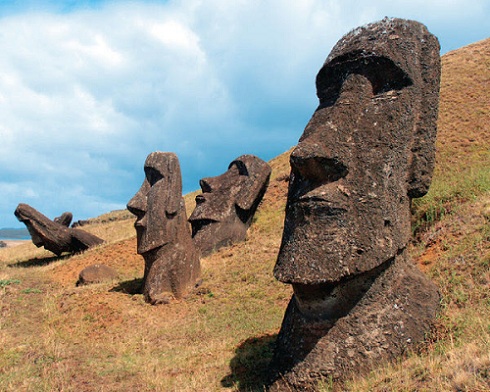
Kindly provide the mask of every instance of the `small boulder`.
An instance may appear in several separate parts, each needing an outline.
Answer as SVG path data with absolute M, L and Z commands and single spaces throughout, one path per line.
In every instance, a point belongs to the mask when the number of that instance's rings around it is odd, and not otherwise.
M 110 267 L 106 265 L 102 264 L 96 264 L 87 267 L 80 272 L 78 282 L 77 280 L 76 286 L 87 285 L 96 283 L 100 283 L 114 280 L 118 278 L 117 271 Z

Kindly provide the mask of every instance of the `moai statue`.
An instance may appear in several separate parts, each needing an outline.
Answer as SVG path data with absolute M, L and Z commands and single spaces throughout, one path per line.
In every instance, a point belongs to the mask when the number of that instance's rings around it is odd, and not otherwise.
M 62 225 L 66 227 L 69 227 L 73 218 L 73 216 L 71 212 L 64 212 L 63 214 L 58 217 L 54 217 L 53 221 Z
M 367 371 L 383 359 L 392 359 L 423 339 L 438 309 L 439 295 L 436 287 L 420 272 L 407 255 L 407 245 L 410 239 L 410 204 L 412 198 L 424 195 L 428 190 L 434 165 L 436 128 L 440 71 L 439 42 L 423 25 L 415 21 L 387 19 L 361 27 L 347 34 L 336 44 L 317 76 L 316 82 L 319 105 L 290 157 L 291 171 L 283 236 L 274 274 L 279 281 L 292 285 L 294 294 L 285 313 L 271 367 L 276 377 L 269 390 L 311 390 L 323 378 L 341 379 Z
M 96 236 L 83 230 L 70 228 L 60 223 L 51 220 L 41 213 L 32 207 L 26 204 L 20 203 L 17 207 L 14 213 L 18 220 L 25 224 L 31 236 L 32 241 L 37 247 L 41 246 L 59 256 L 64 252 L 75 253 L 81 252 L 89 248 L 103 243 L 103 240 Z
M 242 155 L 230 163 L 227 171 L 219 176 L 200 179 L 202 193 L 196 197 L 196 207 L 189 219 L 192 227 L 192 236 L 196 246 L 201 252 L 203 257 L 220 248 L 245 239 L 247 230 L 250 226 L 257 208 L 267 188 L 271 171 L 270 165 L 254 155 Z
M 188 225 L 184 201 L 182 197 L 182 187 L 180 167 L 178 159 L 175 154 L 167 152 L 154 152 L 148 155 L 144 167 L 146 177 L 140 189 L 127 204 L 127 209 L 137 217 L 135 224 L 137 236 L 137 252 L 143 256 L 145 261 L 143 292 L 146 301 L 152 304 L 168 303 L 171 298 L 182 298 L 185 293 L 195 286 L 200 277 L 200 261 L 191 237 L 190 229 Z

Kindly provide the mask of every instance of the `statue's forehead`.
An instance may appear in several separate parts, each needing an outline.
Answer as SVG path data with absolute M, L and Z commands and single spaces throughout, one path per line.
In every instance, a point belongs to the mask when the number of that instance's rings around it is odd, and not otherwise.
M 360 56 L 356 53 L 349 53 L 344 56 L 339 57 L 324 65 L 318 74 L 316 80 L 317 90 L 317 94 L 323 104 L 326 101 L 334 101 L 340 92 L 340 88 L 348 77 L 352 74 L 358 74 L 363 76 L 368 79 L 372 86 L 372 93 L 375 95 L 393 90 L 400 90 L 414 83 L 407 73 L 389 58 L 375 55 L 365 56 Z
M 253 176 L 258 173 L 265 172 L 269 169 L 266 168 L 268 167 L 267 163 L 263 161 L 259 158 L 253 155 L 246 154 L 237 158 L 229 164 L 229 169 L 235 166 L 238 168 L 240 174 L 243 175 Z
M 354 69 L 363 63 L 368 69 L 385 68 L 396 77 L 403 74 L 414 83 L 422 72 L 421 66 L 423 54 L 420 48 L 427 44 L 430 35 L 425 26 L 417 22 L 393 18 L 386 18 L 380 22 L 366 25 L 352 31 L 345 35 L 334 47 L 325 62 L 321 72 L 326 72 L 330 68 L 350 68 Z M 400 71 L 394 72 L 394 68 Z
M 180 173 L 178 162 L 178 159 L 174 153 L 166 152 L 154 152 L 149 154 L 145 162 L 144 167 L 145 172 L 150 170 L 154 170 L 163 175 L 168 174 L 172 174 L 179 175 Z

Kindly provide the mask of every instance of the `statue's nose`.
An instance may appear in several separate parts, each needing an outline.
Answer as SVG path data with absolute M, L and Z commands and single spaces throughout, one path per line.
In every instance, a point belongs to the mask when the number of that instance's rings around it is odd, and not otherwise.
M 327 147 L 318 143 L 304 141 L 298 144 L 291 154 L 290 159 L 290 163 L 294 174 L 317 185 L 336 181 L 346 176 L 348 172 L 347 168 L 338 157 L 335 157 Z
M 142 190 L 141 188 L 127 204 L 127 208 L 131 213 L 135 215 L 139 218 L 143 216 L 146 213 L 147 205 L 146 189 Z

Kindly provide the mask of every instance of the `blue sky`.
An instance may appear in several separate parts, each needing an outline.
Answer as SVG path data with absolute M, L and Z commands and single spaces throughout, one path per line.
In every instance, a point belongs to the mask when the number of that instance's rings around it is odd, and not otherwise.
M 317 104 L 314 82 L 316 74 L 335 43 L 352 28 L 390 16 L 419 20 L 440 39 L 443 53 L 489 37 L 490 4 L 489 0 L 281 0 L 81 1 L 0 1 L 0 216 L 0 227 L 23 227 L 12 214 L 18 203 L 27 203 L 51 218 L 70 210 L 76 221 L 124 207 L 143 181 L 143 162 L 151 151 L 171 151 L 178 154 L 182 169 L 184 192 L 199 189 L 199 178 L 221 174 L 235 157 L 248 152 L 267 161 L 295 145 Z

